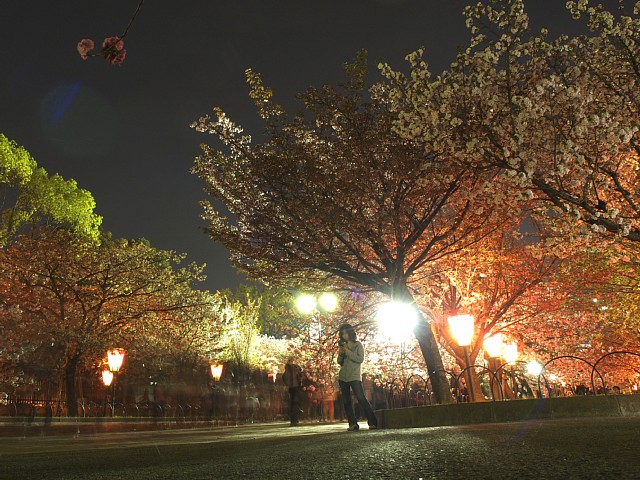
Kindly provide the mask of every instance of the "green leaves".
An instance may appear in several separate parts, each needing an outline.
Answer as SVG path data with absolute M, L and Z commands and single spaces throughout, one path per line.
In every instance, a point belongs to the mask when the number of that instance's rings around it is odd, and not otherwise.
M 51 176 L 42 168 L 37 166 L 36 162 L 24 148 L 0 134 L 0 189 L 4 190 L 0 220 L 0 244 L 4 243 L 24 225 L 28 223 L 48 223 L 66 227 L 97 242 L 102 218 L 94 212 L 96 205 L 90 191 L 79 188 L 74 179 L 65 180 L 58 173 Z

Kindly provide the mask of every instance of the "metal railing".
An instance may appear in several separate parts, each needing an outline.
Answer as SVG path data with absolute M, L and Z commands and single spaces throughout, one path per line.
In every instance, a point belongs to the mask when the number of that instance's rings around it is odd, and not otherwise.
M 634 373 L 637 383 L 640 378 L 640 353 L 629 351 L 612 351 L 591 362 L 575 355 L 565 355 L 554 357 L 540 365 L 541 371 L 537 376 L 526 372 L 526 362 L 519 361 L 512 365 L 503 364 L 492 370 L 484 365 L 473 365 L 457 372 L 446 372 L 451 388 L 451 394 L 455 402 L 463 403 L 472 401 L 465 385 L 467 373 L 470 369 L 481 385 L 477 395 L 482 395 L 483 400 L 494 401 L 572 395 L 604 395 L 615 393 L 608 370 L 624 368 Z M 201 398 L 165 401 L 112 402 L 108 400 L 98 402 L 82 398 L 77 401 L 78 418 L 102 417 L 141 418 L 179 422 L 209 421 L 217 425 L 235 425 L 248 422 L 281 420 L 286 418 L 288 401 L 286 388 L 273 386 L 270 390 L 251 394 L 236 387 L 226 390 L 217 387 Z M 373 378 L 373 391 L 369 390 L 373 407 L 377 409 L 431 405 L 436 403 L 429 377 L 414 373 L 405 378 Z M 28 423 L 37 418 L 51 419 L 68 417 L 67 404 L 62 400 L 28 397 L 22 397 L 0 394 L 0 417 L 19 417 Z M 560 381 L 553 374 L 556 365 L 568 362 L 582 366 L 573 368 L 570 381 L 559 389 Z M 336 413 L 341 410 L 340 400 L 335 399 Z M 637 393 L 638 384 L 635 390 L 620 393 Z
M 606 380 L 607 372 L 601 367 L 609 357 L 631 356 L 635 362 L 629 362 L 625 367 L 634 370 L 640 380 L 640 354 L 632 351 L 613 351 L 602 356 L 594 362 L 572 355 L 564 355 L 551 358 L 540 366 L 541 370 L 539 374 L 526 373 L 528 362 L 518 360 L 514 365 L 502 364 L 493 371 L 484 365 L 472 365 L 458 372 L 444 371 L 449 379 L 453 399 L 458 403 L 473 402 L 465 385 L 467 372 L 471 370 L 474 375 L 479 378 L 481 388 L 477 395 L 482 395 L 484 400 L 499 401 L 516 399 L 574 395 L 605 395 L 615 393 L 635 393 L 639 391 L 614 391 L 615 386 Z M 384 391 L 386 402 L 386 408 L 396 408 L 435 404 L 435 397 L 429 380 L 418 374 L 412 374 L 404 380 L 398 377 L 389 379 L 374 378 L 374 382 L 381 385 Z M 559 388 L 561 381 L 550 378 L 549 372 L 553 364 L 564 360 L 569 360 L 584 364 L 588 369 L 579 371 L 574 377 L 580 377 L 583 381 L 579 382 L 574 379 L 569 386 L 563 385 Z M 621 368 L 619 363 L 615 368 Z

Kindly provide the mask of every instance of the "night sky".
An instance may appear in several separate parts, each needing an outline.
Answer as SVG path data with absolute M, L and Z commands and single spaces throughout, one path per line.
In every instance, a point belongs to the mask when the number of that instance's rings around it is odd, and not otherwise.
M 447 67 L 458 46 L 467 44 L 468 36 L 461 13 L 465 0 L 205 0 L 191 1 L 146 0 L 125 41 L 128 56 L 121 67 L 110 66 L 98 56 L 82 61 L 74 48 L 81 38 L 93 38 L 98 47 L 104 37 L 122 34 L 139 0 L 121 0 L 114 2 L 37 0 L 4 2 L 0 19 L 2 50 L 0 73 L 0 132 L 25 147 L 50 174 L 56 173 L 76 181 L 95 196 L 98 213 L 104 217 L 103 227 L 117 237 L 146 238 L 156 247 L 186 253 L 189 260 L 207 264 L 208 281 L 200 287 L 212 290 L 235 287 L 240 280 L 230 265 L 225 248 L 211 242 L 202 231 L 199 202 L 203 197 L 201 181 L 189 171 L 201 143 L 214 140 L 189 128 L 189 124 L 218 105 L 252 135 L 260 132 L 243 74 L 247 67 L 261 73 L 265 84 L 273 89 L 276 101 L 296 111 L 293 95 L 310 87 L 343 81 L 342 64 L 351 60 L 360 48 L 369 49 L 373 80 L 378 77 L 373 67 L 382 58 L 398 68 L 404 67 L 403 56 L 421 46 L 427 47 L 425 56 L 435 73 Z M 547 26 L 554 32 L 571 32 L 576 26 L 564 9 L 565 0 L 529 0 L 527 7 L 534 27 Z

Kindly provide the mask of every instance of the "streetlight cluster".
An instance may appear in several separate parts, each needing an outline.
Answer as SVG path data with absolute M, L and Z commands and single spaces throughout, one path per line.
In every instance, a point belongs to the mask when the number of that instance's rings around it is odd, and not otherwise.
M 118 348 L 107 351 L 107 361 L 108 369 L 104 369 L 102 373 L 102 381 L 106 387 L 112 386 L 112 415 L 115 415 L 115 374 L 120 371 L 121 366 L 122 367 L 125 355 L 125 350 Z
M 338 307 L 338 300 L 335 294 L 326 292 L 317 296 L 312 294 L 305 293 L 298 296 L 295 300 L 295 306 L 300 313 L 309 314 L 317 310 L 325 312 L 332 312 Z

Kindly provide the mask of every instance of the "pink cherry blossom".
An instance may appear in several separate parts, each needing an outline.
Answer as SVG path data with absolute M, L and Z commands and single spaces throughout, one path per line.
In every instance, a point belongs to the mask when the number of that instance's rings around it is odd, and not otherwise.
M 103 50 L 109 49 L 110 48 L 114 50 L 121 51 L 123 48 L 123 40 L 122 40 L 117 36 L 112 36 L 114 37 L 109 37 L 104 39 L 102 45 Z
M 126 56 L 126 51 L 123 47 L 125 43 L 117 36 L 112 36 L 104 39 L 102 45 L 102 52 L 103 56 L 107 62 L 113 65 L 117 65 L 122 64 Z
M 85 60 L 89 57 L 88 53 L 94 49 L 95 45 L 93 40 L 89 39 L 82 39 L 77 45 L 77 50 L 83 60 Z

